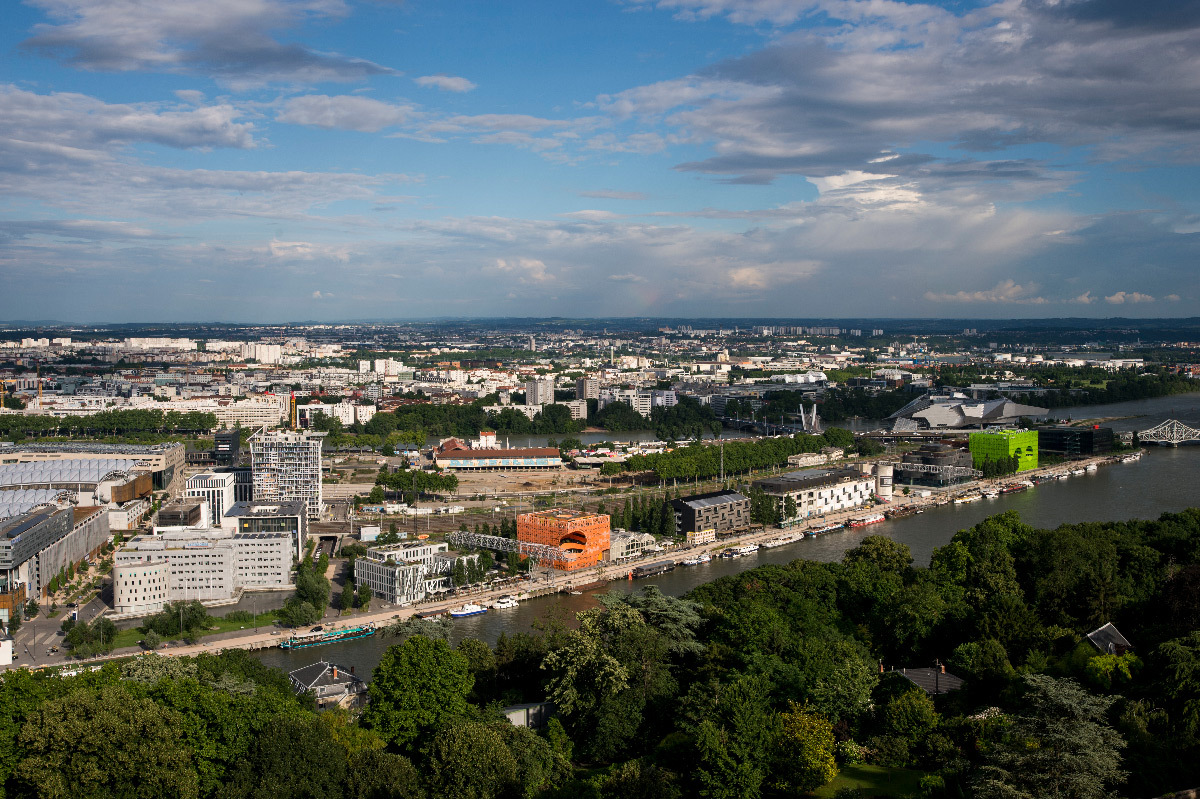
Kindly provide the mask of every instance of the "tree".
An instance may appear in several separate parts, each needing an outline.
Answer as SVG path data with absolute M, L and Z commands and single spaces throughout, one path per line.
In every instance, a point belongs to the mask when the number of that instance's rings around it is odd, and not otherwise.
M 19 743 L 25 753 L 12 778 L 19 793 L 47 797 L 142 797 L 149 796 L 198 797 L 198 780 L 190 748 L 178 745 L 178 733 L 184 724 L 183 716 L 146 698 L 136 697 L 118 683 L 95 691 L 84 688 L 45 702 L 30 714 L 20 733 Z
M 446 641 L 429 639 L 422 635 L 414 635 L 386 650 L 374 672 L 369 691 L 369 704 L 363 716 L 364 722 L 389 742 L 402 749 L 407 748 L 423 734 L 440 726 L 446 720 L 464 713 L 473 682 L 466 657 L 452 650 Z
M 157 632 L 151 630 L 145 634 L 142 643 L 143 648 L 150 651 L 156 650 L 161 644 L 161 638 Z
M 370 586 L 362 583 L 358 588 L 357 594 L 356 605 L 359 609 L 365 610 L 369 609 L 369 605 L 372 597 L 372 592 Z
M 30 619 L 36 617 L 40 609 L 38 602 L 34 599 L 30 599 L 25 606 L 25 616 Z
M 430 745 L 428 760 L 431 787 L 435 795 L 460 799 L 497 799 L 511 795 L 519 776 L 518 763 L 495 728 L 483 724 L 453 724 L 439 731 Z
M 781 729 L 779 741 L 775 783 L 777 789 L 790 795 L 807 793 L 831 781 L 837 774 L 837 767 L 834 755 L 835 742 L 832 724 L 825 718 L 791 702 L 790 710 L 780 715 Z
M 296 597 L 291 597 L 278 613 L 279 620 L 287 626 L 297 627 L 312 624 L 321 618 L 322 612 L 311 604 Z
M 1121 769 L 1121 751 L 1126 743 L 1104 718 L 1115 698 L 1091 695 L 1073 681 L 1034 674 L 1023 677 L 1026 692 L 1021 704 L 1022 712 L 1014 716 L 1006 739 L 992 747 L 973 781 L 975 795 L 984 799 L 1021 799 L 1052 796 L 1067 799 L 1106 799 L 1127 774 Z
M 677 799 L 681 796 L 677 775 L 652 763 L 639 760 L 633 760 L 621 764 L 609 772 L 599 787 L 600 799 Z
M 340 595 L 339 604 L 340 610 L 345 611 L 351 610 L 354 606 L 355 592 L 355 588 L 353 580 L 347 579 L 344 584 L 343 589 Z

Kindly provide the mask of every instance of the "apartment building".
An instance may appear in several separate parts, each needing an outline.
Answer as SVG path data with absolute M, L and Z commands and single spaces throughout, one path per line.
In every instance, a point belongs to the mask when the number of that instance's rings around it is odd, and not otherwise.
M 323 509 L 321 473 L 321 452 L 324 434 L 261 430 L 250 437 L 254 500 L 260 502 L 303 501 L 305 505 L 309 520 L 319 520 Z
M 228 509 L 234 505 L 235 501 L 236 476 L 230 472 L 205 472 L 192 476 L 187 480 L 185 492 L 185 496 L 207 499 L 212 519 L 218 523 Z
M 752 484 L 767 494 L 778 498 L 782 506 L 790 496 L 795 502 L 797 507 L 797 518 L 805 518 L 859 506 L 870 500 L 875 490 L 875 478 L 854 469 L 806 469 L 756 481 Z

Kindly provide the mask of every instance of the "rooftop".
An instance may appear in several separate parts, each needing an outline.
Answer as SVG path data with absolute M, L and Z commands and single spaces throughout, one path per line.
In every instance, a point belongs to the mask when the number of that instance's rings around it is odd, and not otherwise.
M 775 477 L 755 481 L 753 485 L 762 488 L 768 492 L 788 492 L 800 490 L 806 488 L 835 484 L 862 477 L 862 473 L 854 469 L 846 468 L 823 469 L 815 468 L 791 472 Z
M 679 498 L 677 501 L 696 509 L 747 500 L 746 496 L 733 491 L 719 491 Z

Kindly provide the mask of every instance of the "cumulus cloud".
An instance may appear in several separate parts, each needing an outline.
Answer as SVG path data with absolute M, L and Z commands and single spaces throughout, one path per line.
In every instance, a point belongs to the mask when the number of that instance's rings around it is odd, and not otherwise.
M 1021 285 L 1010 279 L 999 282 L 993 289 L 972 291 L 960 291 L 953 293 L 944 293 L 926 292 L 924 296 L 928 301 L 942 303 L 994 303 L 1043 304 L 1047 302 L 1045 298 L 1036 295 L 1038 288 L 1037 284 Z
M 545 263 L 538 259 L 521 257 L 521 258 L 508 259 L 498 258 L 495 262 L 495 270 L 502 273 L 515 274 L 521 283 L 543 283 L 555 280 L 554 275 L 548 272 Z
M 465 78 L 440 74 L 414 78 L 414 82 L 421 87 L 434 88 L 459 93 L 468 92 L 476 88 L 476 84 Z
M 1138 292 L 1133 292 L 1119 291 L 1114 294 L 1105 297 L 1105 301 L 1110 304 L 1117 305 L 1128 303 L 1132 304 L 1154 302 L 1155 298 L 1150 295 Z
M 1114 11 L 1120 4 L 1083 0 L 1071 3 L 995 3 L 957 13 L 931 4 L 829 0 L 666 0 L 657 5 L 696 18 L 722 15 L 737 23 L 774 25 L 783 28 L 763 50 L 719 63 L 698 73 L 599 97 L 597 105 L 615 118 L 665 123 L 674 136 L 711 146 L 712 157 L 679 165 L 682 170 L 733 176 L 740 183 L 764 183 L 783 173 L 820 177 L 860 170 L 919 179 L 925 192 L 948 176 L 925 173 L 928 164 L 946 159 L 903 153 L 917 142 L 942 142 L 967 152 L 986 153 L 1034 143 L 1089 147 L 1100 160 L 1166 157 L 1194 162 L 1200 155 L 1195 132 L 1200 126 L 1200 108 L 1179 105 L 1178 98 L 1200 91 L 1200 15 L 1171 11 L 1173 3 L 1138 7 L 1135 26 Z M 977 166 L 964 158 L 958 171 L 973 183 L 1019 180 L 1027 190 L 1060 191 L 1055 167 L 1027 161 L 1019 175 Z
M 1071 299 L 1070 302 L 1076 304 L 1083 304 L 1087 305 L 1092 303 L 1094 299 L 1091 295 L 1091 291 L 1085 291 L 1085 292 Z
M 233 86 L 250 86 L 273 82 L 300 83 L 357 80 L 374 75 L 397 74 L 395 70 L 358 58 L 322 52 L 277 38 L 277 33 L 311 20 L 320 21 L 346 16 L 348 9 L 342 0 L 211 0 L 199 8 L 179 3 L 130 0 L 31 0 L 31 4 L 42 9 L 52 21 L 35 25 L 33 35 L 23 42 L 23 48 L 56 57 L 80 69 L 110 72 L 142 71 L 204 74 Z

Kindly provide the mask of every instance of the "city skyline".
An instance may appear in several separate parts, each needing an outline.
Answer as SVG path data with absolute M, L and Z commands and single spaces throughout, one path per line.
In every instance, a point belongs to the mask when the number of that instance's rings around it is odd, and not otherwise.
M 31 0 L 10 10 L 0 84 L 0 277 L 0 318 L 81 322 L 262 321 L 491 317 L 859 318 L 1184 317 L 1200 315 L 1198 169 L 1200 11 L 1181 3 L 1076 2 L 927 3 L 759 0 L 708 0 L 551 4 L 226 0 L 193 10 L 129 0 Z

